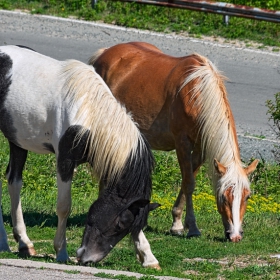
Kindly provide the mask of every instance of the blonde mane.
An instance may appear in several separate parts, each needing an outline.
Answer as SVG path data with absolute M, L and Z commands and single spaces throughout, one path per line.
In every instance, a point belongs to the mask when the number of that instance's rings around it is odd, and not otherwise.
M 195 86 L 189 94 L 193 96 L 189 99 L 191 101 L 197 98 L 193 106 L 197 106 L 199 109 L 198 123 L 202 149 L 203 154 L 209 163 L 209 169 L 213 182 L 214 191 L 219 199 L 226 189 L 231 186 L 234 188 L 232 190 L 236 198 L 241 195 L 241 191 L 240 186 L 244 187 L 249 189 L 249 182 L 245 173 L 240 159 L 240 155 L 233 116 L 228 101 L 226 89 L 224 85 L 225 78 L 219 71 L 211 61 L 201 55 L 195 54 L 202 65 L 194 67 L 194 71 L 186 78 L 180 90 L 191 81 L 196 80 Z M 217 175 L 214 166 L 214 160 L 215 158 L 227 168 L 226 174 L 221 179 Z
M 99 49 L 94 53 L 93 54 L 89 59 L 88 62 L 89 65 L 93 65 L 95 62 L 99 57 L 107 48 L 102 48 L 100 49 Z
M 95 71 L 94 68 L 76 60 L 69 60 L 64 63 L 62 70 L 62 74 L 66 80 L 64 87 L 66 94 L 65 98 L 70 100 L 70 107 L 79 105 L 75 118 L 76 124 L 82 126 L 77 138 L 79 141 L 83 136 L 88 134 L 87 143 L 88 161 L 92 164 L 93 170 L 100 179 L 106 173 L 109 179 L 113 179 L 121 173 L 129 157 L 134 155 L 140 140 L 140 148 L 144 148 L 143 140 L 138 129 L 133 121 L 131 116 L 127 114 L 126 109 L 118 103 L 105 83 Z

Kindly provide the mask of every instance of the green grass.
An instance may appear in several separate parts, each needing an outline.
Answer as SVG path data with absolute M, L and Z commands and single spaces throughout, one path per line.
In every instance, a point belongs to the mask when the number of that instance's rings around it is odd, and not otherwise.
M 27 10 L 34 14 L 46 14 L 64 17 L 73 16 L 77 18 L 93 21 L 101 21 L 112 24 L 123 26 L 169 33 L 184 34 L 193 37 L 199 38 L 202 36 L 213 36 L 214 38 L 221 37 L 227 40 L 244 40 L 248 47 L 252 45 L 251 41 L 257 42 L 260 49 L 266 46 L 274 46 L 273 51 L 279 53 L 280 41 L 280 24 L 242 18 L 236 17 L 230 17 L 230 23 L 228 26 L 223 23 L 223 16 L 221 15 L 193 11 L 182 9 L 161 7 L 152 5 L 146 5 L 135 3 L 122 2 L 109 0 L 99 0 L 96 6 L 92 9 L 90 0 L 45 0 L 41 1 L 31 0 L 0 0 L 0 9 L 20 9 Z M 251 5 L 262 8 L 268 8 L 276 10 L 280 10 L 280 3 L 278 0 L 262 1 L 241 1 L 225 0 L 222 2 Z
M 132 242 L 128 236 L 121 241 L 104 260 L 92 266 L 100 268 L 139 272 L 146 275 L 143 280 L 153 279 L 151 275 L 163 275 L 193 279 L 253 279 L 278 279 L 280 268 L 280 261 L 269 256 L 280 253 L 280 235 L 279 226 L 280 210 L 279 199 L 280 195 L 279 170 L 278 166 L 261 162 L 253 178 L 252 188 L 255 194 L 250 200 L 244 223 L 244 239 L 238 244 L 228 242 L 224 239 L 223 228 L 220 216 L 217 212 L 208 177 L 206 173 L 207 165 L 203 167 L 197 178 L 197 185 L 194 198 L 195 209 L 198 225 L 202 233 L 200 238 L 173 237 L 168 233 L 171 225 L 171 208 L 177 194 L 181 181 L 179 169 L 174 152 L 154 152 L 157 163 L 153 178 L 153 195 L 152 200 L 161 203 L 162 207 L 151 212 L 145 233 L 150 243 L 154 254 L 160 262 L 163 271 L 157 271 L 142 268 L 136 259 Z M 56 206 L 55 159 L 53 155 L 37 155 L 30 152 L 24 171 L 24 186 L 22 192 L 22 204 L 28 235 L 34 243 L 38 256 L 30 259 L 38 261 L 55 262 L 55 253 L 53 247 L 53 243 L 57 222 L 55 211 Z M 75 261 L 76 251 L 80 244 L 84 227 L 83 225 L 88 208 L 97 196 L 97 184 L 92 181 L 86 166 L 80 166 L 74 178 L 73 185 L 73 204 L 67 227 L 68 252 L 72 260 Z M 17 244 L 13 239 L 10 214 L 10 204 L 4 173 L 8 160 L 8 146 L 5 139 L 1 136 L 0 163 L 2 167 L 0 175 L 3 185 L 3 195 L 2 204 L 5 224 L 12 253 L 0 253 L 0 258 L 19 258 L 17 251 Z

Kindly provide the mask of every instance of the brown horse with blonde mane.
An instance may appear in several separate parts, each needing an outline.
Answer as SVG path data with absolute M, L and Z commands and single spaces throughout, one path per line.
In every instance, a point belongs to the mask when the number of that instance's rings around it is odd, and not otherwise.
M 258 161 L 256 160 L 247 167 L 244 167 L 241 161 L 234 119 L 227 96 L 227 92 L 224 83 L 225 78 L 210 60 L 198 54 L 194 54 L 183 57 L 175 57 L 167 55 L 151 44 L 140 42 L 131 42 L 117 45 L 107 49 L 101 49 L 88 61 L 102 77 L 118 100 L 122 102 L 131 113 L 153 149 L 167 151 L 175 149 L 182 174 L 182 183 L 180 192 L 172 210 L 173 220 L 171 232 L 179 235 L 183 234 L 184 228 L 188 228 L 188 237 L 201 235 L 196 223 L 193 207 L 192 195 L 195 187 L 195 177 L 201 165 L 207 160 L 209 164 L 209 168 L 217 203 L 218 210 L 222 217 L 226 238 L 234 242 L 240 241 L 243 235 L 242 222 L 250 192 L 250 184 L 247 176 L 256 169 Z M 186 203 L 186 209 L 185 226 L 181 221 L 183 209 Z

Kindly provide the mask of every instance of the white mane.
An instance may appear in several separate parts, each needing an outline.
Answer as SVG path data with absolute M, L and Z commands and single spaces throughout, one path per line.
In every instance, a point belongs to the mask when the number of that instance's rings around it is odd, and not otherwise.
M 135 154 L 139 139 L 142 147 L 144 147 L 139 131 L 132 119 L 127 113 L 125 108 L 118 103 L 105 83 L 95 71 L 93 67 L 78 61 L 72 60 L 68 60 L 65 64 L 62 70 L 62 74 L 66 80 L 65 89 L 67 93 L 66 97 L 71 99 L 73 104 L 78 102 L 80 105 L 76 117 L 77 122 L 83 126 L 78 137 L 81 139 L 83 135 L 89 132 L 87 143 L 87 147 L 89 150 L 88 159 L 93 165 L 93 169 L 101 179 L 104 174 L 105 170 L 109 171 L 109 178 L 116 176 L 122 171 L 129 156 Z

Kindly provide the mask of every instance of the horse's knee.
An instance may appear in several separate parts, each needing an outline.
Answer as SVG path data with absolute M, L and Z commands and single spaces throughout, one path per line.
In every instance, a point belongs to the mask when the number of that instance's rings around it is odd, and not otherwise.
M 71 208 L 71 204 L 63 204 L 59 205 L 58 203 L 57 208 L 57 216 L 60 218 L 67 218 L 70 214 Z

